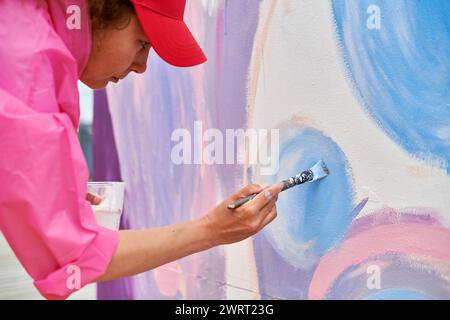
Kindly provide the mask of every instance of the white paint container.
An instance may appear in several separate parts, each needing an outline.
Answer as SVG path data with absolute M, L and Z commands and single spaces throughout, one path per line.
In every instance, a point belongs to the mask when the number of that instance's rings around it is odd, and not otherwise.
M 111 182 L 89 182 L 88 184 L 87 191 L 94 194 L 102 199 L 101 203 L 97 205 L 91 205 L 97 222 L 101 226 L 114 230 L 118 230 L 119 228 L 123 207 L 124 195 L 125 186 L 123 182 Z

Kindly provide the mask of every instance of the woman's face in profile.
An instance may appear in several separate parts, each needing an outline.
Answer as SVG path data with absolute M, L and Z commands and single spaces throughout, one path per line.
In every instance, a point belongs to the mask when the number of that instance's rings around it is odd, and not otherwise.
M 145 72 L 147 65 L 147 60 L 151 46 L 141 27 L 139 22 L 135 14 L 131 14 L 129 22 L 125 27 L 121 28 L 110 27 L 93 32 L 91 53 L 86 67 L 81 75 L 80 80 L 89 87 L 93 89 L 100 89 L 105 87 L 110 81 L 117 82 L 125 77 L 131 72 L 141 73 Z

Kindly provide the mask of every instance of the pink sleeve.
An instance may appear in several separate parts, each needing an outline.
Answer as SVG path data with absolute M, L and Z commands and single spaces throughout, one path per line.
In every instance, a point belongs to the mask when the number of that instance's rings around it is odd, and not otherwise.
M 88 171 L 72 122 L 66 113 L 39 113 L 29 108 L 20 101 L 0 88 L 0 227 L 9 244 L 24 267 L 34 280 L 34 284 L 45 298 L 65 298 L 78 289 L 76 274 L 80 274 L 80 287 L 91 282 L 104 273 L 115 251 L 118 240 L 118 233 L 98 226 L 89 203 L 85 199 Z
M 76 128 L 79 114 L 77 62 L 53 27 L 52 21 L 45 8 L 37 11 L 34 1 L 0 1 L 1 23 L 11 32 L 0 32 L 0 142 L 0 229 L 24 268 L 34 280 L 34 284 L 44 297 L 52 299 L 64 299 L 79 288 L 93 281 L 104 273 L 114 254 L 118 243 L 118 233 L 98 226 L 89 203 L 85 200 L 88 178 L 88 169 L 77 136 Z

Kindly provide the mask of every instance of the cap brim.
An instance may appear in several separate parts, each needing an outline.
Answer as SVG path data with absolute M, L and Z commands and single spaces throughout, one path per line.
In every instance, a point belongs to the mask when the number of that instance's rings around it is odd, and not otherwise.
M 164 16 L 144 7 L 140 6 L 140 10 L 136 10 L 138 18 L 144 31 L 150 42 L 152 47 L 161 58 L 170 64 L 179 67 L 189 67 L 204 63 L 207 59 L 197 42 L 184 22 L 179 20 Z

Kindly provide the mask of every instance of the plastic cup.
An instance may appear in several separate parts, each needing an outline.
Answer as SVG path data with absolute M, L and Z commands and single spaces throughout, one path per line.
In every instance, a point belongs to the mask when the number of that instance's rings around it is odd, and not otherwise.
M 102 200 L 100 204 L 96 205 L 91 205 L 97 222 L 101 226 L 114 230 L 118 230 L 123 209 L 124 194 L 125 186 L 123 182 L 111 182 L 88 182 L 87 191 L 101 198 Z

